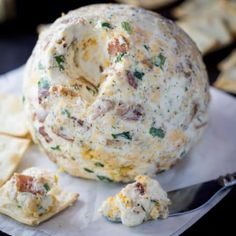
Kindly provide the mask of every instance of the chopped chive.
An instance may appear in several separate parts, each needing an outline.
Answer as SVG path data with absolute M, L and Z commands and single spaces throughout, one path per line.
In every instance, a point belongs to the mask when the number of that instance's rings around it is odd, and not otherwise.
M 38 81 L 38 87 L 41 89 L 49 89 L 50 87 L 48 80 L 44 79 L 40 79 L 42 80 Z
M 131 27 L 129 22 L 125 21 L 124 20 L 121 24 L 122 28 L 128 33 L 131 34 L 132 32 L 132 27 Z
M 106 22 L 102 22 L 101 25 L 103 28 L 107 28 L 112 29 L 112 27 L 110 23 Z
M 56 145 L 55 147 L 51 147 L 52 151 L 53 150 L 61 151 L 60 145 Z
M 38 69 L 40 70 L 44 70 L 45 69 L 43 65 L 42 65 L 40 61 L 38 64 Z
M 96 95 L 97 91 L 96 90 L 91 88 L 92 87 L 86 86 L 86 88 L 92 95 Z
M 95 172 L 87 168 L 84 168 L 84 170 L 90 173 L 94 173 Z
M 151 127 L 149 131 L 150 134 L 154 137 L 164 138 L 165 137 L 165 133 L 163 129 L 159 128 Z
M 180 157 L 182 158 L 186 155 L 186 151 L 185 150 L 181 152 Z
M 145 73 L 135 70 L 133 75 L 135 75 L 133 76 L 140 80 L 142 80 L 142 79 L 145 74 Z
M 69 119 L 71 116 L 71 114 L 68 109 L 63 109 L 62 112 L 62 114 L 67 116 Z
M 146 45 L 143 45 L 146 50 L 149 51 L 150 47 Z
M 25 96 L 22 96 L 22 101 L 24 104 L 25 100 Z
M 157 200 L 150 199 L 152 200 L 150 201 L 156 204 L 156 205 L 160 205 L 159 201 Z
M 56 55 L 58 56 L 54 56 L 55 60 L 60 71 L 64 70 L 64 67 L 65 59 L 64 55 Z
M 166 58 L 161 52 L 158 56 L 153 58 L 152 60 L 154 65 L 158 67 L 162 70 L 163 70 L 163 67 L 165 63 L 166 59 Z
M 104 167 L 104 164 L 100 163 L 101 162 L 96 162 L 94 165 L 98 167 Z
M 50 185 L 49 187 L 48 183 L 46 183 L 43 185 L 47 192 L 50 190 Z
M 117 56 L 115 61 L 116 63 L 121 61 L 122 59 L 126 54 L 125 52 L 118 54 L 118 56 Z
M 129 131 L 128 132 L 124 132 L 116 134 L 112 134 L 112 136 L 115 140 L 116 139 L 120 137 L 130 140 L 132 140 L 132 137 Z
M 96 177 L 100 180 L 104 182 L 109 182 L 107 183 L 112 182 L 114 181 L 109 178 L 105 176 L 96 175 L 98 176 Z

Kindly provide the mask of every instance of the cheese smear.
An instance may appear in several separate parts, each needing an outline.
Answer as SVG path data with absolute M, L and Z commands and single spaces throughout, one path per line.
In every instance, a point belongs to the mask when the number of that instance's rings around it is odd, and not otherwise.
M 113 197 L 109 197 L 102 205 L 100 209 L 101 214 L 111 221 L 116 222 L 122 222 L 122 224 L 129 226 L 135 226 L 141 224 L 146 221 L 150 220 L 154 220 L 158 218 L 168 218 L 168 206 L 170 203 L 166 193 L 157 181 L 146 176 L 137 176 L 134 183 L 128 185 L 120 191 L 117 195 Z

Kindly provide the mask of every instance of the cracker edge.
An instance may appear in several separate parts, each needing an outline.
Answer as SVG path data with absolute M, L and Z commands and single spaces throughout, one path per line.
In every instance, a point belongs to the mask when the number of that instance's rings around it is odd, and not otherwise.
M 20 157 L 18 161 L 12 171 L 8 173 L 8 174 L 4 181 L 0 179 L 0 187 L 1 187 L 8 181 L 15 171 L 19 165 L 24 155 L 29 147 L 29 146 L 31 142 L 31 140 L 27 139 L 20 138 L 16 137 L 3 134 L 0 134 L 0 136 L 5 136 L 9 138 L 21 140 L 25 142 L 26 144 L 23 151 L 22 149 L 21 151 L 22 152 L 18 153 L 18 156 Z
M 19 222 L 30 226 L 34 226 L 38 225 L 47 220 L 51 218 L 57 214 L 64 210 L 68 207 L 73 205 L 77 200 L 79 198 L 79 194 L 77 193 L 69 193 L 61 191 L 60 196 L 67 196 L 68 199 L 68 197 L 70 198 L 66 201 L 60 201 L 59 205 L 57 206 L 55 210 L 51 212 L 37 218 L 38 217 L 31 217 L 23 216 L 23 214 L 19 214 L 21 212 L 17 209 L 17 211 L 19 212 L 17 215 L 12 209 L 8 209 L 3 207 L 0 207 L 0 213 L 6 215 Z

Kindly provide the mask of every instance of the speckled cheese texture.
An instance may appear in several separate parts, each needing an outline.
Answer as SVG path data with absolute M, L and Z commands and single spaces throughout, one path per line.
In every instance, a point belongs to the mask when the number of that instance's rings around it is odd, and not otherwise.
M 200 137 L 207 123 L 207 111 L 209 100 L 209 86 L 206 71 L 200 54 L 196 46 L 190 38 L 174 23 L 153 12 L 125 5 L 102 4 L 88 6 L 72 11 L 55 21 L 48 30 L 42 33 L 32 54 L 27 63 L 24 81 L 25 108 L 30 130 L 34 139 L 54 162 L 71 175 L 106 181 L 125 182 L 132 181 L 138 174 L 145 174 L 151 176 L 160 171 L 169 169 L 180 159 L 184 156 Z
M 168 218 L 168 205 L 170 205 L 170 201 L 167 196 L 167 193 L 165 192 L 157 181 L 147 176 L 137 176 L 134 183 L 128 185 L 124 188 L 114 197 L 110 197 L 104 202 L 99 210 L 103 216 L 104 216 L 109 220 L 115 222 L 122 222 L 122 224 L 129 226 L 136 226 L 144 222 L 149 220 L 153 220 L 159 218 Z

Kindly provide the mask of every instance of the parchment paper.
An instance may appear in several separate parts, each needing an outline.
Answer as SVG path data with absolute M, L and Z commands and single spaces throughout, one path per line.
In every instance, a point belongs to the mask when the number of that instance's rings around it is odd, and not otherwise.
M 28 227 L 16 222 L 8 217 L 0 215 L 0 230 L 7 233 L 15 236 L 64 235 L 72 236 L 76 235 L 85 236 L 91 235 L 102 236 L 110 235 L 115 236 L 131 236 L 178 235 L 189 227 L 221 200 L 227 192 L 223 193 L 216 198 L 206 207 L 192 213 L 176 217 L 171 217 L 165 220 L 151 221 L 134 228 L 129 228 L 120 224 L 111 223 L 104 219 L 97 211 L 102 202 L 110 195 L 113 195 L 119 191 L 123 185 L 119 184 L 107 184 L 90 180 L 86 180 L 72 177 L 66 174 L 60 174 L 61 184 L 66 190 L 80 193 L 80 198 L 76 204 L 55 217 L 37 227 Z M 230 96 L 211 87 L 210 121 L 202 139 L 199 143 L 184 160 L 171 170 L 158 175 L 157 178 L 166 191 L 186 186 L 216 178 L 220 175 L 236 171 L 236 163 L 235 159 L 236 147 L 236 100 Z M 32 146 L 24 157 L 22 162 L 17 171 L 20 171 L 28 167 L 35 166 L 44 167 L 48 169 L 57 170 L 57 168 L 45 155 L 41 154 L 36 146 Z M 23 68 L 20 68 L 0 77 L 0 92 L 21 93 L 22 79 L 22 74 Z

